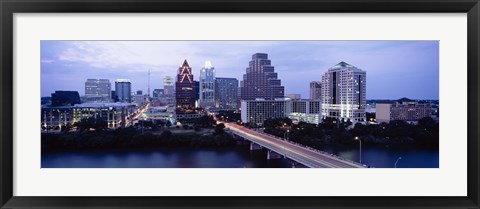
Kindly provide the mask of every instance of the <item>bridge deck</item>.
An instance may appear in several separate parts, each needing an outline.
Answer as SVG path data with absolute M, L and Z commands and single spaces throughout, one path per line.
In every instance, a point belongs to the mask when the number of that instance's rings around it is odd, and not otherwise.
M 270 135 L 252 130 L 236 124 L 237 123 L 224 123 L 227 128 L 235 134 L 240 136 L 259 145 L 282 155 L 286 157 L 302 164 L 309 167 L 318 168 L 363 168 L 365 167 L 357 163 L 340 159 L 329 154 L 320 152 L 320 151 L 292 143 Z

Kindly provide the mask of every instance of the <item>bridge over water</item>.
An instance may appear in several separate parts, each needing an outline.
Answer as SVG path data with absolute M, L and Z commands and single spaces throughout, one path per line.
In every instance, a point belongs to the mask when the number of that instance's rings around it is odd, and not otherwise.
M 251 148 L 258 148 L 263 147 L 269 150 L 268 153 L 268 157 L 279 155 L 309 167 L 314 168 L 365 168 L 365 166 L 355 162 L 342 159 L 320 151 L 286 141 L 277 137 L 255 131 L 234 123 L 224 123 L 228 131 L 247 140 L 251 141 Z

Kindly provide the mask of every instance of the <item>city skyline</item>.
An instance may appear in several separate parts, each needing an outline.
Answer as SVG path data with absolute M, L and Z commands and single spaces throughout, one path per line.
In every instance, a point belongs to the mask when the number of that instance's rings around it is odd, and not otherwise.
M 56 90 L 72 90 L 84 95 L 84 84 L 87 79 L 109 79 L 112 84 L 117 79 L 129 79 L 132 83 L 131 91 L 142 90 L 147 93 L 148 70 L 151 72 L 150 90 L 163 88 L 163 77 L 168 76 L 174 77 L 182 60 L 187 59 L 190 64 L 194 78 L 199 78 L 200 71 L 206 60 L 211 61 L 218 77 L 236 78 L 241 81 L 252 55 L 257 52 L 267 53 L 285 89 L 285 94 L 301 94 L 302 98 L 309 98 L 310 81 L 319 81 L 328 68 L 342 61 L 346 62 L 368 72 L 367 99 L 396 99 L 404 97 L 415 99 L 438 99 L 439 85 L 438 41 L 42 41 L 41 54 L 42 83 L 41 96 L 48 96 Z

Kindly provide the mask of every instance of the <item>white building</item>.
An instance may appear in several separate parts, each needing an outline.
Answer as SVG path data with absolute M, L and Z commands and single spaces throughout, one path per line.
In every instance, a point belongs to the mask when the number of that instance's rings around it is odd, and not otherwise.
M 147 102 L 147 97 L 148 97 L 147 95 L 137 94 L 133 96 L 133 101 L 137 106 L 138 107 L 142 106 L 143 105 Z
M 252 123 L 258 125 L 262 125 L 266 119 L 275 118 L 282 118 L 287 117 L 291 119 L 295 122 L 299 122 L 301 121 L 309 123 L 317 124 L 321 122 L 321 101 L 305 100 L 292 100 L 288 98 L 278 98 L 280 99 L 270 100 L 259 99 L 255 100 L 241 100 L 241 119 L 243 123 Z
M 85 83 L 85 95 L 83 98 L 85 103 L 86 102 L 107 102 L 111 101 L 111 84 L 109 80 L 107 79 L 88 79 Z
M 199 90 L 199 105 L 202 107 L 209 107 L 214 106 L 215 98 L 215 69 L 210 61 L 206 61 L 204 65 L 201 69 L 200 71 Z
M 286 117 L 291 111 L 291 106 L 286 103 L 291 101 L 283 98 L 278 98 L 280 99 L 270 100 L 259 99 L 255 100 L 241 100 L 241 118 L 243 123 L 249 123 L 258 125 L 262 125 L 266 119 L 275 118 L 281 118 Z
M 165 76 L 163 80 L 164 92 L 164 97 L 166 105 L 171 106 L 175 106 L 175 92 L 174 81 L 172 77 L 170 76 Z
M 341 120 L 342 119 L 346 120 L 350 119 L 352 123 L 362 122 L 366 121 L 366 115 L 365 111 L 366 103 L 366 72 L 356 67 L 344 62 L 340 62 L 328 70 L 322 77 L 322 82 L 321 90 L 322 94 L 321 98 L 322 104 L 322 116 L 334 118 Z

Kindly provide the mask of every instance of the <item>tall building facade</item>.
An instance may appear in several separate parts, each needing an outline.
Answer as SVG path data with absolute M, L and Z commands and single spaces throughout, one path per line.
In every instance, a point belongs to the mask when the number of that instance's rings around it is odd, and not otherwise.
M 164 89 L 154 89 L 152 95 L 154 101 L 159 101 L 164 102 Z
M 322 77 L 321 95 L 322 103 L 322 116 L 346 120 L 350 119 L 352 123 L 362 122 L 366 121 L 366 115 L 365 111 L 366 105 L 366 72 L 354 66 L 344 62 L 341 62 L 336 65 L 328 69 L 328 70 Z
M 313 81 L 311 82 L 310 83 L 310 100 L 321 100 L 321 93 L 322 95 L 321 88 L 321 82 L 319 81 Z
M 268 54 L 262 53 L 257 53 L 252 55 L 252 59 L 249 63 L 249 67 L 246 68 L 246 74 L 243 75 L 243 79 L 240 84 L 240 99 L 245 100 L 253 100 L 259 98 L 267 100 L 273 100 L 276 98 L 284 98 L 284 88 L 281 84 L 281 80 L 278 77 L 277 73 L 274 72 L 274 66 L 271 65 L 271 62 L 268 58 Z
M 115 92 L 119 102 L 130 102 L 132 101 L 131 96 L 131 84 L 130 80 L 126 79 L 117 79 L 115 82 Z
M 202 107 L 206 107 L 213 106 L 215 101 L 215 69 L 210 61 L 206 61 L 204 65 L 200 71 L 199 86 L 199 106 Z
M 195 83 L 193 79 L 192 69 L 188 64 L 187 60 L 184 60 L 183 64 L 179 67 L 178 72 L 177 79 L 175 85 L 175 93 L 176 107 L 182 109 L 194 109 L 195 107 L 196 94 L 195 89 Z
M 216 78 L 215 81 L 215 107 L 219 109 L 226 110 L 238 109 L 238 100 L 237 96 L 238 90 L 238 80 L 235 78 Z
M 265 100 L 261 99 L 251 100 L 241 100 L 241 119 L 243 123 L 254 124 L 258 126 L 262 126 L 265 120 L 272 118 L 282 118 L 287 117 L 291 119 L 295 122 L 301 122 L 299 121 L 315 124 L 319 124 L 321 121 L 321 101 L 307 100 L 293 100 L 286 98 L 278 98 L 274 100 Z
M 88 79 L 85 83 L 85 95 L 84 100 L 90 102 L 109 102 L 111 99 L 111 84 L 109 80 L 107 79 Z
M 137 106 L 141 106 L 145 104 L 147 101 L 148 95 L 144 95 L 142 90 L 137 90 L 135 95 L 133 95 L 133 101 Z
M 164 90 L 165 101 L 167 105 L 171 106 L 175 106 L 175 92 L 174 81 L 172 77 L 170 76 L 165 76 L 163 80 Z
M 243 123 L 256 124 L 254 125 L 262 126 L 265 120 L 272 118 L 282 118 L 287 116 L 291 111 L 290 101 L 280 98 L 274 100 L 266 100 L 262 99 L 250 100 L 241 100 L 241 119 Z
M 195 102 L 197 102 L 199 100 L 200 96 L 200 90 L 199 92 L 200 86 L 200 82 L 198 81 L 194 81 L 194 85 L 195 97 Z M 196 106 L 197 108 L 197 105 Z

